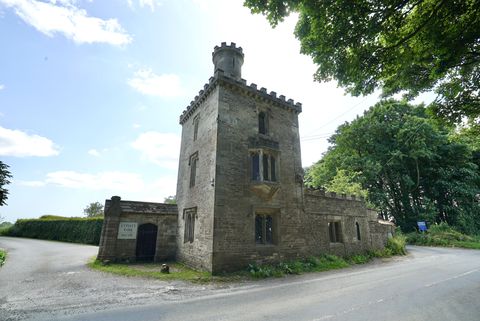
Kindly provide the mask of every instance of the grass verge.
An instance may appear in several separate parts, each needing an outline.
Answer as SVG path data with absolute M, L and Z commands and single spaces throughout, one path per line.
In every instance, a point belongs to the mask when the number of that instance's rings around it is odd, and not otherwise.
M 2 249 L 0 249 L 0 267 L 5 263 L 7 254 L 6 255 L 6 251 Z
M 383 258 L 390 257 L 394 255 L 405 255 L 405 237 L 400 234 L 387 241 L 387 246 L 382 250 L 370 251 L 365 254 L 355 255 L 347 258 L 343 258 L 327 254 L 294 261 L 283 262 L 273 265 L 260 265 L 250 264 L 246 270 L 217 276 L 213 276 L 207 272 L 202 272 L 193 270 L 182 264 L 174 262 L 167 263 L 170 267 L 170 274 L 165 274 L 160 272 L 160 264 L 156 263 L 114 263 L 106 265 L 97 260 L 93 260 L 87 264 L 90 268 L 105 272 L 126 276 L 152 278 L 162 280 L 181 280 L 200 283 L 217 282 L 227 282 L 272 277 L 281 277 L 286 275 L 325 271 L 344 268 L 358 264 L 364 264 L 376 258 Z
M 106 265 L 97 260 L 93 260 L 87 264 L 90 268 L 101 271 L 131 277 L 144 277 L 162 280 L 180 280 L 203 283 L 211 281 L 212 277 L 210 273 L 198 271 L 191 269 L 181 263 L 171 262 L 167 263 L 170 267 L 170 273 L 160 273 L 160 264 L 156 263 L 113 263 Z
M 431 226 L 427 232 L 420 233 L 416 232 L 410 233 L 406 235 L 408 243 L 414 245 L 432 246 L 455 247 L 473 249 L 480 249 L 480 236 L 470 236 L 462 233 L 456 230 L 445 223 L 440 224 Z

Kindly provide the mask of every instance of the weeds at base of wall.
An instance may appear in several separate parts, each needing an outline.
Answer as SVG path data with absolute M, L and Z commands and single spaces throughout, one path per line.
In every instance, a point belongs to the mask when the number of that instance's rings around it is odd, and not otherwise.
M 310 257 L 306 259 L 280 263 L 275 265 L 260 265 L 250 264 L 248 268 L 249 275 L 254 278 L 280 277 L 292 274 L 299 274 L 311 272 L 317 272 L 344 268 L 358 264 L 364 264 L 376 258 L 385 258 L 397 255 L 407 255 L 405 247 L 406 243 L 406 238 L 401 233 L 389 239 L 386 246 L 383 250 L 378 250 L 370 251 L 365 254 L 355 255 L 347 258 L 343 258 L 327 254 L 316 257 Z
M 5 263 L 7 254 L 6 255 L 6 251 L 2 249 L 0 249 L 0 267 Z
M 88 263 L 89 267 L 95 270 L 130 277 L 144 277 L 162 280 L 179 280 L 188 281 L 196 283 L 225 282 L 243 281 L 248 280 L 306 273 L 311 272 L 321 272 L 331 270 L 344 268 L 358 264 L 364 264 L 376 258 L 387 258 L 396 255 L 406 255 L 404 235 L 398 235 L 388 241 L 386 247 L 382 250 L 370 251 L 365 254 L 352 256 L 347 258 L 343 258 L 327 254 L 316 257 L 310 257 L 306 259 L 279 263 L 275 265 L 258 265 L 250 264 L 246 270 L 216 276 L 212 276 L 209 272 L 196 271 L 178 262 L 168 262 L 170 269 L 170 274 L 160 273 L 161 264 L 157 263 L 111 263 L 105 264 L 101 261 L 93 259 Z

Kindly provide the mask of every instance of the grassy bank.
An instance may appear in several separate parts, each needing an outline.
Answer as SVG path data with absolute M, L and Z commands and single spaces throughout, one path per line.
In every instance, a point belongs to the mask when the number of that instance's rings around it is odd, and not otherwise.
M 0 267 L 5 263 L 7 254 L 6 255 L 6 251 L 2 249 L 0 249 Z
M 470 236 L 462 233 L 456 230 L 445 223 L 431 226 L 427 232 L 420 233 L 416 232 L 407 234 L 407 243 L 414 245 L 431 246 L 454 247 L 474 249 L 480 249 L 480 236 Z
M 213 276 L 207 272 L 201 272 L 193 270 L 179 263 L 169 263 L 171 274 L 165 274 L 160 272 L 160 264 L 151 263 L 147 264 L 141 264 L 137 263 L 131 264 L 111 264 L 105 265 L 98 261 L 93 261 L 88 264 L 90 268 L 105 272 L 126 276 L 146 277 L 163 280 L 182 280 L 194 282 L 224 282 L 273 277 L 281 277 L 286 275 L 325 271 L 344 268 L 359 264 L 364 264 L 376 258 L 385 258 L 397 255 L 405 255 L 405 238 L 402 234 L 388 240 L 387 246 L 381 251 L 371 251 L 365 254 L 352 256 L 347 258 L 343 258 L 328 254 L 304 259 L 285 262 L 269 265 L 260 265 L 250 264 L 246 270 L 241 271 L 218 276 Z

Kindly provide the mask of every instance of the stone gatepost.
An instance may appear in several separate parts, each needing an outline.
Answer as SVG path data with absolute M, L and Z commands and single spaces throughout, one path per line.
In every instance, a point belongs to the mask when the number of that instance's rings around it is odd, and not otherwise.
M 112 196 L 109 206 L 107 207 L 107 200 L 105 205 L 104 220 L 100 240 L 99 248 L 99 252 L 97 258 L 99 260 L 115 260 L 116 256 L 116 245 L 121 212 L 120 203 L 121 198 L 118 196 Z

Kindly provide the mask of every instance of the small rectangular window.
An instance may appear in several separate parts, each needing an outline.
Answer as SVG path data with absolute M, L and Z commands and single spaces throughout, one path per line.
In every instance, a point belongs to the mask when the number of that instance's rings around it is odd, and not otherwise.
M 254 153 L 251 155 L 252 171 L 252 180 L 256 181 L 260 181 L 260 164 L 259 155 L 258 153 Z
M 195 153 L 190 156 L 189 166 L 190 164 L 190 187 L 194 187 L 195 186 L 196 174 L 198 158 L 198 152 Z
M 199 119 L 199 115 L 196 115 L 193 120 L 194 131 L 194 135 L 193 140 L 195 141 L 197 139 L 198 133 Z
M 260 214 L 255 215 L 255 240 L 257 244 L 274 244 L 274 220 L 272 215 Z
M 262 134 L 267 134 L 267 116 L 264 112 L 260 112 L 258 117 L 259 127 L 259 133 Z
M 330 242 L 333 243 L 342 243 L 342 239 L 341 224 L 340 222 L 329 222 L 328 225 L 329 230 L 329 234 Z
M 263 219 L 261 215 L 256 215 L 255 220 L 255 240 L 257 244 L 262 244 L 264 243 L 263 230 Z
M 188 243 L 186 242 L 192 243 L 194 240 L 194 235 L 195 223 L 197 208 L 193 207 L 194 208 L 190 208 L 184 209 L 184 216 L 183 214 L 184 220 L 184 243 Z
M 276 157 L 272 156 L 270 158 L 271 175 L 271 181 L 276 181 L 276 165 L 275 158 Z
M 268 215 L 266 216 L 265 217 L 265 243 L 268 244 L 272 244 L 273 242 L 273 220 L 272 216 Z
M 266 181 L 270 180 L 269 179 L 269 159 L 268 155 L 264 154 L 263 155 L 263 179 Z

